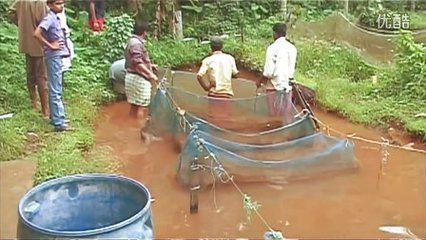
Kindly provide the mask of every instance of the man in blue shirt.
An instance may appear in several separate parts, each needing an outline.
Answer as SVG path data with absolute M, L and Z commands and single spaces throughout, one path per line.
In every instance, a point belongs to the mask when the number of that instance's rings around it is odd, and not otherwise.
M 46 66 L 48 74 L 49 86 L 49 99 L 51 123 L 55 126 L 55 131 L 64 131 L 71 130 L 65 121 L 65 113 L 62 98 L 62 58 L 70 55 L 70 52 L 66 44 L 65 36 L 61 26 L 60 20 L 57 14 L 63 11 L 64 0 L 47 0 L 47 4 L 50 10 L 35 30 L 34 35 L 39 41 L 43 47 Z

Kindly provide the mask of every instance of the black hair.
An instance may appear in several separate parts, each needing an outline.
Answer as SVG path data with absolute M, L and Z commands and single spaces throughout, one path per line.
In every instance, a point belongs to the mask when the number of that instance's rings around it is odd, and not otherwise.
M 283 36 L 285 37 L 286 35 L 287 27 L 285 23 L 277 23 L 273 25 L 272 30 L 279 36 Z
M 220 51 L 223 47 L 223 42 L 221 38 L 217 36 L 213 36 L 212 38 L 211 36 L 210 43 L 211 49 L 214 51 Z
M 134 26 L 133 33 L 137 35 L 140 35 L 145 32 L 149 30 L 149 23 L 146 21 L 139 21 L 135 22 Z

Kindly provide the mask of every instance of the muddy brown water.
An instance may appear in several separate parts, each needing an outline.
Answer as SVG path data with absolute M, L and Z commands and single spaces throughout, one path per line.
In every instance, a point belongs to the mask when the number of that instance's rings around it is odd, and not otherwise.
M 273 184 L 263 183 L 249 184 L 237 183 L 241 189 L 261 204 L 260 213 L 271 227 L 282 231 L 286 237 L 299 238 L 390 238 L 399 236 L 381 232 L 377 229 L 384 225 L 398 225 L 407 227 L 420 237 L 426 237 L 426 154 L 389 148 L 390 155 L 383 175 L 377 181 L 382 157 L 379 145 L 356 141 L 356 156 L 360 163 L 360 170 L 354 173 L 345 173 L 285 184 Z M 197 214 L 189 214 L 189 190 L 176 182 L 175 165 L 178 153 L 173 143 L 167 139 L 145 145 L 139 141 L 139 127 L 127 117 L 129 107 L 126 102 L 115 102 L 103 108 L 96 130 L 96 144 L 110 147 L 113 153 L 122 163 L 121 173 L 139 181 L 147 186 L 156 201 L 152 204 L 155 238 L 203 238 L 222 237 L 262 238 L 267 228 L 256 215 L 252 216 L 252 222 L 248 224 L 240 193 L 230 184 L 221 184 L 216 186 L 214 190 L 205 190 L 199 194 L 199 210 Z M 377 130 L 353 124 L 342 118 L 316 109 L 315 114 L 321 121 L 346 134 L 355 133 L 359 136 L 374 140 L 379 140 L 386 135 Z M 424 149 L 424 145 L 416 141 L 415 146 Z M 412 141 L 408 137 L 400 141 Z

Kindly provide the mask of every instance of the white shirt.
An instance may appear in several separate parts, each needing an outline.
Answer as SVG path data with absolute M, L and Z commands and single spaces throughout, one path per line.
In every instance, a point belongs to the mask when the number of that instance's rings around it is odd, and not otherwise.
M 228 54 L 219 51 L 212 54 L 212 55 L 204 59 L 200 68 L 198 72 L 198 76 L 205 77 L 207 76 L 210 82 L 215 82 L 215 88 L 210 90 L 210 91 L 214 93 L 234 95 L 232 89 L 232 75 L 238 73 L 234 57 Z
M 70 29 L 67 24 L 67 20 L 65 12 L 65 8 L 63 8 L 63 11 L 57 14 L 58 19 L 59 17 L 61 28 L 64 29 L 66 37 L 69 37 L 70 33 Z
M 63 8 L 63 11 L 57 14 L 58 19 L 59 17 L 61 28 L 64 30 L 68 48 L 70 53 L 70 56 L 65 58 L 62 58 L 63 67 L 62 70 L 65 71 L 69 70 L 70 69 L 72 64 L 71 62 L 73 59 L 75 55 L 73 42 L 71 41 L 70 37 L 70 33 L 71 31 L 68 25 L 67 24 L 67 20 L 65 12 L 65 8 Z
M 286 40 L 285 37 L 280 37 L 273 43 L 267 48 L 265 61 L 263 75 L 269 79 L 266 85 L 266 89 L 274 89 L 280 91 L 286 89 L 286 91 L 290 91 L 291 87 L 289 84 L 289 79 L 294 77 L 295 67 L 297 54 L 297 50 L 295 46 Z

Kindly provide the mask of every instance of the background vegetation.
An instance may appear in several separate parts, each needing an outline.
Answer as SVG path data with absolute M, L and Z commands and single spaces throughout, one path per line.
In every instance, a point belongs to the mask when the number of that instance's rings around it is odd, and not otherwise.
M 49 124 L 30 108 L 25 82 L 24 58 L 17 48 L 17 28 L 5 19 L 8 2 L 0 2 L 0 78 L 0 113 L 14 112 L 13 118 L 0 121 L 0 161 L 11 160 L 24 157 L 38 161 L 35 183 L 74 173 L 115 171 L 118 165 L 108 154 L 108 150 L 94 147 L 93 130 L 99 106 L 116 98 L 111 91 L 107 77 L 108 66 L 114 61 L 122 57 L 124 44 L 131 31 L 133 19 L 147 19 L 153 22 L 156 17 L 155 11 L 158 1 L 142 1 L 143 7 L 138 12 L 126 10 L 128 1 L 113 1 L 108 4 L 107 29 L 97 36 L 86 28 L 87 15 L 86 8 L 79 1 L 71 2 L 67 10 L 69 24 L 73 30 L 71 36 L 75 44 L 77 57 L 74 61 L 72 70 L 65 75 L 64 94 L 68 115 L 77 131 L 63 134 L 53 133 Z M 341 44 L 309 39 L 293 39 L 298 49 L 297 80 L 317 90 L 318 104 L 327 109 L 340 113 L 353 121 L 369 125 L 386 127 L 393 123 L 398 123 L 407 131 L 425 138 L 426 122 L 424 115 L 426 111 L 426 61 L 424 44 L 414 42 L 410 33 L 404 33 L 398 41 L 399 52 L 392 67 L 383 69 L 368 65 L 353 51 Z M 186 41 L 175 41 L 168 24 L 157 27 L 159 41 L 149 40 L 148 47 L 153 61 L 164 66 L 176 66 L 199 61 L 209 53 L 208 45 L 199 43 L 214 34 L 226 34 L 230 36 L 225 44 L 225 50 L 233 54 L 245 66 L 255 71 L 262 69 L 266 47 L 271 43 L 271 24 L 284 20 L 293 22 L 298 18 L 313 20 L 320 19 L 332 12 L 344 8 L 342 1 L 288 1 L 287 14 L 283 14 L 281 7 L 282 1 L 194 1 L 181 1 L 184 19 L 184 35 L 195 39 Z M 382 7 L 395 11 L 406 10 L 423 20 L 425 7 L 423 2 L 416 2 L 415 12 L 411 12 L 411 1 L 383 2 Z M 369 7 L 366 2 L 350 1 L 347 14 L 353 15 L 354 22 L 361 18 L 356 12 L 362 7 Z M 164 6 L 165 15 L 163 20 L 166 24 L 169 18 L 170 3 L 160 1 Z M 35 143 L 28 141 L 27 132 L 35 132 L 40 137 Z

